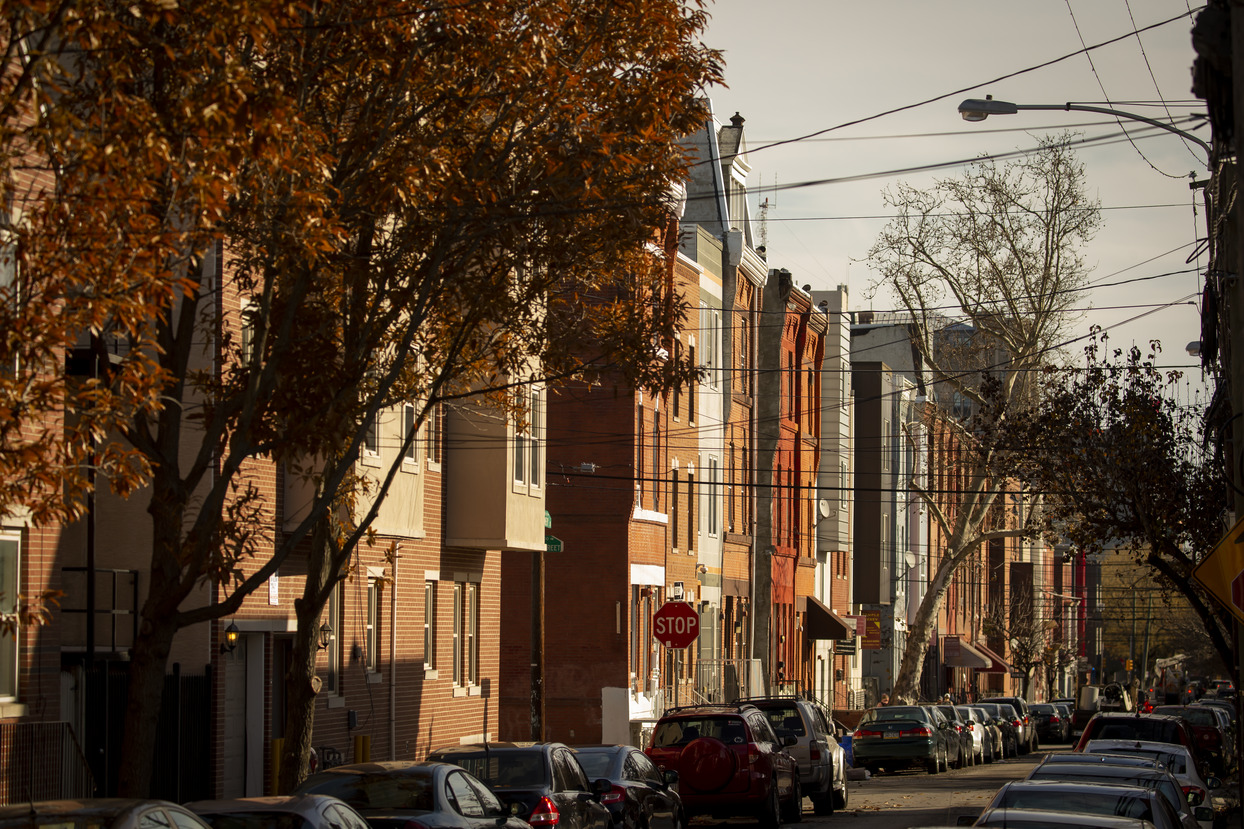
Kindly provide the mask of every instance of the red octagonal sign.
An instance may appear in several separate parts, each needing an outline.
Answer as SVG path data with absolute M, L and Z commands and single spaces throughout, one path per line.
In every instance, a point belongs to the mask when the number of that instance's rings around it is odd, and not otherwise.
M 1239 609 L 1244 611 L 1244 571 L 1240 572 L 1231 583 L 1231 593 L 1232 603 Z
M 697 638 L 699 631 L 699 620 L 698 615 L 689 603 L 678 601 L 667 601 L 653 615 L 653 635 L 655 640 L 667 648 L 680 649 L 686 648 Z

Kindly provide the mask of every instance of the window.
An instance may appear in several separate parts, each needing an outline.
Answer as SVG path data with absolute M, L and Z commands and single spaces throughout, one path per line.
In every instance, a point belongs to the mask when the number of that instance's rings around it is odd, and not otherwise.
M 709 457 L 709 473 L 707 491 L 707 531 L 710 536 L 715 537 L 719 534 L 718 476 L 719 472 L 719 465 L 717 457 Z
M 888 470 L 891 468 L 890 449 L 890 435 L 891 421 L 884 418 L 881 437 L 881 446 L 882 456 L 881 461 L 883 470 Z
M 848 503 L 848 465 L 846 460 L 840 460 L 840 504 L 845 507 Z
M 327 623 L 331 629 L 326 650 L 327 665 L 323 679 L 323 691 L 328 694 L 340 694 L 341 655 L 340 648 L 342 627 L 341 596 L 343 589 L 342 583 L 339 582 L 333 589 L 329 597 L 327 609 Z
M 454 587 L 453 670 L 454 684 L 458 686 L 478 685 L 479 675 L 478 642 L 479 620 L 479 584 L 472 582 L 455 582 Z
M 698 529 L 696 522 L 696 495 L 694 470 L 688 469 L 687 501 L 687 549 L 689 553 L 696 548 Z
M 248 300 L 243 300 L 241 307 L 241 344 L 240 355 L 243 362 L 249 364 L 255 360 L 258 343 L 258 312 L 255 304 Z
M 17 612 L 19 585 L 18 578 L 20 554 L 20 534 L 4 532 L 0 534 L 0 611 L 9 614 Z M 13 634 L 0 636 L 0 699 L 13 699 L 17 698 L 18 656 L 21 629 L 17 628 Z
M 365 667 L 368 672 L 377 672 L 379 665 L 378 655 L 379 651 L 379 631 L 381 596 L 381 586 L 377 578 L 369 578 L 367 586 L 367 612 L 365 622 Z
M 419 440 L 415 428 L 415 407 L 409 403 L 402 406 L 402 438 L 403 442 L 402 455 L 403 468 L 417 467 L 419 460 Z
M 678 550 L 680 541 L 679 524 L 678 498 L 679 492 L 678 488 L 679 480 L 678 471 L 676 467 L 671 472 L 670 503 L 669 502 L 671 537 L 671 545 L 673 549 Z
M 645 491 L 645 477 L 643 466 L 646 453 L 646 420 L 645 411 L 641 399 L 638 404 L 637 417 L 637 428 L 636 435 L 638 444 L 635 465 L 635 471 L 638 505 L 642 508 Z
M 688 390 L 688 423 L 695 423 L 696 416 L 697 382 L 693 379 L 689 381 Z M 696 365 L 696 350 L 693 344 L 689 350 L 690 362 L 693 366 Z
M 427 450 L 426 454 L 427 462 L 430 468 L 440 463 L 442 459 L 442 443 L 443 413 L 442 404 L 436 403 L 429 408 L 424 428 L 427 436 Z
M 514 447 L 514 479 L 516 483 L 527 484 L 534 487 L 539 487 L 541 483 L 542 469 L 541 461 L 543 425 L 543 391 L 532 388 L 527 402 L 526 423 L 520 426 L 516 424 Z
M 681 416 L 681 405 L 682 389 L 681 385 L 676 385 L 673 390 L 672 395 L 672 416 L 675 421 L 679 420 Z M 681 359 L 682 353 L 682 345 L 680 340 L 676 339 L 674 343 L 676 362 Z
M 425 581 L 424 600 L 425 604 L 423 629 L 424 647 L 424 670 L 435 670 L 436 666 L 436 581 Z
M 380 452 L 379 412 L 369 415 L 366 422 L 366 429 L 363 442 L 363 453 L 365 457 L 378 457 Z
M 661 446 L 661 438 L 659 398 L 654 396 L 654 408 L 652 424 L 651 470 L 654 476 L 654 484 L 652 488 L 653 500 L 652 507 L 654 511 L 661 511 L 660 494 L 661 488 L 656 484 L 655 479 L 656 472 L 663 467 L 660 456 Z

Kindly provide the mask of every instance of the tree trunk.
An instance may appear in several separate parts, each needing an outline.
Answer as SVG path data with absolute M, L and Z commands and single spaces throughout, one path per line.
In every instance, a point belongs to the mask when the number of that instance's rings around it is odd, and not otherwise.
M 908 635 L 898 675 L 895 680 L 891 700 L 896 703 L 901 702 L 907 703 L 914 702 L 919 699 L 918 688 L 922 674 L 923 665 L 929 642 L 936 629 L 937 616 L 951 577 L 965 556 L 963 552 L 944 558 L 929 583 L 929 587 L 922 600 Z
M 331 591 L 331 585 L 341 566 L 333 567 L 339 561 L 329 550 L 327 521 L 319 521 L 312 535 L 307 564 L 307 574 L 302 597 L 295 601 L 297 625 L 286 683 L 285 735 L 283 744 L 278 791 L 284 794 L 290 793 L 308 776 L 313 734 L 315 704 L 317 696 L 316 677 L 319 620 Z
M 159 577 L 160 569 L 153 567 L 151 593 L 143 608 L 139 631 L 130 653 L 128 695 L 125 716 L 125 730 L 122 742 L 122 763 L 119 771 L 118 794 L 123 797 L 145 798 L 149 796 L 154 764 L 158 722 L 171 643 L 177 630 L 176 603 L 161 601 L 163 582 Z

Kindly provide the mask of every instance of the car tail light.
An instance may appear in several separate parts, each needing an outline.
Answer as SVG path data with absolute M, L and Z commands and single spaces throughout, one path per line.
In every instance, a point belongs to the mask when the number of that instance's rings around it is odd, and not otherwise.
M 821 745 L 818 741 L 814 740 L 809 742 L 809 756 L 811 761 L 819 761 L 821 756 Z
M 1061 718 L 1056 715 L 1051 715 L 1049 722 L 1051 724 L 1057 724 L 1061 722 Z
M 547 827 L 556 826 L 560 820 L 560 814 L 556 806 L 549 797 L 543 796 L 527 818 L 527 822 L 533 826 Z
M 600 802 L 606 805 L 621 802 L 625 797 L 625 789 L 615 784 L 609 792 L 602 794 Z
M 932 736 L 932 730 L 927 727 L 917 727 L 910 730 L 900 731 L 900 736 L 909 736 L 928 737 Z
M 877 730 L 872 730 L 863 728 L 859 728 L 854 733 L 853 738 L 882 737 L 884 732 Z
M 1017 728 L 1021 728 L 1024 724 L 1018 719 L 1012 721 L 1012 725 Z

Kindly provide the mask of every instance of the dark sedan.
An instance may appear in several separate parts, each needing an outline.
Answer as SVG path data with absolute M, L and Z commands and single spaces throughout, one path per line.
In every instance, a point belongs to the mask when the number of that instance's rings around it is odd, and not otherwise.
M 385 762 L 342 765 L 312 775 L 295 789 L 295 794 L 314 794 L 335 797 L 352 806 L 373 829 L 406 829 L 411 823 L 434 829 L 531 829 L 522 820 L 511 815 L 509 809 L 480 781 L 459 767 L 443 763 Z
M 864 714 L 852 737 L 852 747 L 855 767 L 868 769 L 875 774 L 880 767 L 889 771 L 908 766 L 923 766 L 931 775 L 947 769 L 951 758 L 958 752 L 959 735 L 935 706 L 887 706 L 871 709 Z
M 1053 704 L 1045 703 L 1036 703 L 1030 706 L 1030 715 L 1035 720 L 1037 736 L 1041 742 L 1066 743 L 1070 740 L 1070 722 L 1065 718 L 1061 709 Z
M 678 829 L 683 825 L 681 800 L 674 787 L 678 779 L 677 773 L 672 771 L 661 772 L 643 752 L 634 746 L 614 745 L 573 746 L 577 757 L 590 779 L 609 779 L 613 788 L 601 796 L 601 802 L 611 811 L 614 829 Z
M 527 744 L 501 743 L 452 746 L 433 751 L 428 759 L 459 765 L 482 780 L 507 804 L 517 804 L 519 816 L 533 826 L 556 826 L 560 829 L 610 829 L 613 820 L 608 808 L 600 800 L 613 786 L 604 778 L 591 782 L 573 750 L 561 743 L 547 742 Z

